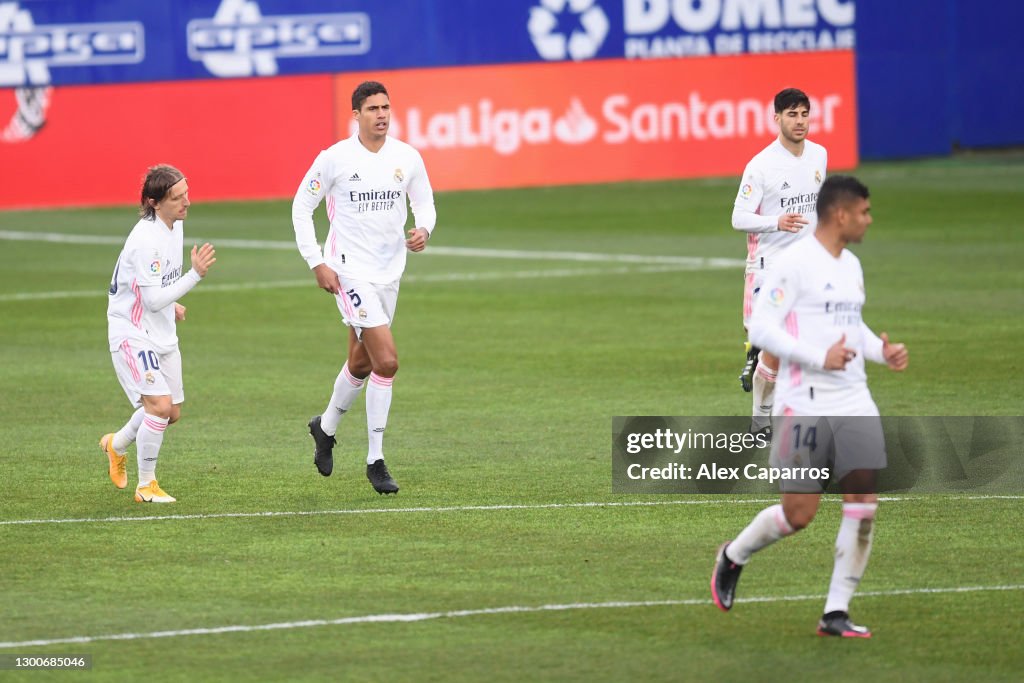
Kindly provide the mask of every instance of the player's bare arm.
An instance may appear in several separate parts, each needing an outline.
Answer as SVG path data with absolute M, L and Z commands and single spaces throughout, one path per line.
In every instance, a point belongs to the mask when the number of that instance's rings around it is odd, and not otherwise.
M 883 343 L 882 354 L 888 366 L 891 370 L 899 372 L 904 370 L 908 367 L 909 355 L 904 343 L 890 343 L 887 333 L 883 332 L 880 336 Z
M 192 267 L 201 277 L 205 277 L 208 270 L 216 260 L 214 247 L 208 243 L 204 243 L 201 247 L 193 246 L 190 257 L 191 259 Z
M 408 231 L 409 238 L 406 241 L 406 245 L 409 250 L 415 252 L 423 251 L 429 238 L 429 232 L 424 228 L 413 228 Z
M 186 307 L 176 302 L 174 303 L 175 315 L 175 321 L 184 321 L 186 317 Z
M 326 264 L 319 264 L 312 269 L 316 277 L 318 286 L 322 289 L 333 294 L 338 294 L 342 291 L 338 274 Z
M 787 213 L 779 216 L 778 221 L 778 227 L 779 231 L 795 233 L 800 231 L 808 222 L 801 214 L 791 213 Z

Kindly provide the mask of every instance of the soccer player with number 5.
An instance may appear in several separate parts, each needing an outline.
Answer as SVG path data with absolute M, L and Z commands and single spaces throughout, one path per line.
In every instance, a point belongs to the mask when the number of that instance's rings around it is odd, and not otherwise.
M 183 275 L 183 222 L 190 206 L 188 182 L 179 170 L 169 165 L 157 165 L 147 170 L 141 193 L 140 219 L 129 235 L 117 261 L 109 290 L 107 318 L 109 347 L 118 380 L 136 411 L 120 430 L 102 437 L 100 445 L 107 456 L 109 477 L 119 489 L 127 486 L 126 457 L 124 451 L 137 440 L 138 484 L 135 494 L 136 502 L 172 503 L 176 500 L 162 489 L 155 478 L 156 465 L 166 427 L 180 419 L 180 404 L 184 401 L 181 358 L 176 331 L 176 322 L 185 320 L 186 308 L 176 302 L 201 281 L 216 260 L 214 248 L 208 243 L 191 249 L 192 269 Z
M 389 94 L 381 83 L 370 81 L 360 84 L 352 94 L 352 115 L 359 131 L 320 153 L 304 177 L 293 200 L 292 220 L 299 252 L 315 274 L 318 286 L 334 295 L 344 324 L 348 327 L 348 357 L 336 379 L 331 399 L 322 414 L 312 418 L 308 424 L 314 443 L 314 463 L 321 476 L 330 476 L 333 470 L 333 452 L 338 424 L 366 383 L 366 409 L 368 440 L 366 476 L 378 494 L 398 493 L 399 488 L 384 462 L 383 437 L 390 409 L 393 382 L 398 369 L 397 351 L 390 327 L 393 322 L 401 277 L 406 263 L 406 251 L 423 252 L 437 219 L 432 190 L 420 153 L 406 143 L 388 136 L 391 113 Z M 323 251 L 317 243 L 312 213 L 325 198 L 330 227 Z M 407 200 L 413 212 L 416 225 L 405 234 Z

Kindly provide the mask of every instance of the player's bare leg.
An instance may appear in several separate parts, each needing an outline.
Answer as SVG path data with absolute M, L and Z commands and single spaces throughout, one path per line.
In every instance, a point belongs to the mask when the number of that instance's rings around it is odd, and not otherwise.
M 370 369 L 366 397 L 367 428 L 368 432 L 367 477 L 376 491 L 380 494 L 398 493 L 399 488 L 384 463 L 383 448 L 383 438 L 391 403 L 393 382 L 398 369 L 398 357 L 393 336 L 389 327 L 385 325 L 362 329 L 359 347 L 369 360 Z M 358 358 L 362 360 L 362 354 Z

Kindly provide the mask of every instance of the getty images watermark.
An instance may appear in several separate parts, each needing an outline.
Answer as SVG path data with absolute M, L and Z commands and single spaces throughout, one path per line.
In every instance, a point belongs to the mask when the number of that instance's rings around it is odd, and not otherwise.
M 645 416 L 612 418 L 612 472 L 614 493 L 758 493 L 883 492 L 1024 494 L 1024 417 L 844 417 L 826 416 L 775 418 L 772 434 L 750 432 L 750 417 L 711 417 Z

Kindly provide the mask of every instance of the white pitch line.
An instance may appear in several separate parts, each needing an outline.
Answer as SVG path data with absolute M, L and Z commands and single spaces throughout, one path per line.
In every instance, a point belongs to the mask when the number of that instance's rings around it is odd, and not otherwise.
M 377 514 L 417 513 L 484 512 L 494 511 L 642 507 L 689 505 L 721 505 L 777 503 L 778 498 L 715 498 L 709 499 L 649 501 L 604 502 L 478 505 L 431 507 L 350 509 L 295 511 L 277 511 L 195 514 L 85 518 L 0 520 L 0 526 L 55 524 L 100 523 L 181 520 L 294 517 Z M 976 496 L 949 496 L 948 499 L 973 501 L 997 499 L 1024 500 L 1024 496 L 980 495 Z M 926 499 L 920 496 L 879 496 L 879 502 L 904 502 Z M 842 502 L 838 496 L 824 498 L 825 502 Z
M 112 641 L 171 638 L 186 636 L 240 633 L 373 623 L 409 623 L 440 619 L 448 619 L 491 615 L 573 611 L 589 609 L 621 609 L 650 607 L 705 606 L 713 604 L 710 599 L 681 599 L 677 600 L 617 601 L 586 603 L 551 604 L 533 606 L 507 606 L 488 608 L 412 613 L 375 614 L 331 619 L 311 619 L 299 621 L 248 625 L 244 624 L 135 633 L 123 633 L 16 641 L 0 642 L 0 649 L 8 649 Z M 1024 585 L 999 585 L 995 586 L 970 586 L 890 590 L 858 593 L 858 598 L 946 594 L 999 591 L 1018 591 L 1024 589 Z M 734 602 L 755 604 L 824 600 L 825 595 L 793 595 L 789 596 L 766 596 L 739 598 Z
M 81 298 L 98 298 L 107 294 L 105 290 L 82 290 L 77 291 L 28 292 L 4 294 L 0 295 L 0 302 L 16 302 L 46 300 L 76 299 Z
M 579 262 L 599 262 L 645 264 L 669 264 L 687 266 L 695 268 L 731 268 L 745 266 L 745 261 L 740 259 L 661 255 L 615 254 L 566 251 L 545 251 L 443 246 L 431 246 L 421 253 L 428 255 L 503 259 L 538 260 L 555 260 Z M 0 240 L 102 245 L 121 245 L 124 241 L 124 236 L 82 235 L 47 232 L 15 231 L 0 230 Z M 209 242 L 223 248 L 296 251 L 295 241 L 258 240 L 198 237 L 189 239 L 189 243 Z
M 127 235 L 118 237 L 118 236 L 79 235 L 71 234 L 28 231 L 14 231 L 2 230 L 0 234 L 0 239 L 10 241 L 23 241 L 56 243 L 102 245 L 123 245 Z
M 420 275 L 407 275 L 402 278 L 402 283 L 477 282 L 522 279 L 536 279 L 661 273 L 697 270 L 702 267 L 683 264 L 666 265 L 628 266 L 596 268 L 573 268 L 515 271 L 504 271 L 457 273 L 444 273 Z M 195 288 L 191 293 L 232 292 L 286 288 L 316 287 L 315 279 L 310 278 L 299 280 L 210 284 Z M 107 297 L 106 289 L 73 291 L 31 292 L 0 294 L 0 302 L 14 302 Z
M 20 525 L 82 523 L 103 523 L 137 521 L 190 520 L 232 518 L 255 518 L 377 514 L 408 513 L 441 513 L 471 511 L 537 510 L 616 507 L 646 507 L 668 505 L 717 504 L 736 503 L 772 503 L 778 500 L 770 499 L 683 500 L 667 501 L 608 502 L 561 503 L 511 505 L 483 505 L 432 507 L 352 509 L 300 511 L 269 511 L 250 513 L 224 513 L 127 517 L 7 520 L 0 521 L 0 526 Z
M 457 256 L 504 259 L 549 260 L 559 260 L 585 262 L 603 262 L 686 265 L 696 268 L 731 268 L 745 266 L 745 261 L 740 259 L 722 258 L 693 257 L 673 255 L 648 255 L 553 251 L 537 251 L 435 246 L 429 248 L 422 253 L 446 256 Z

